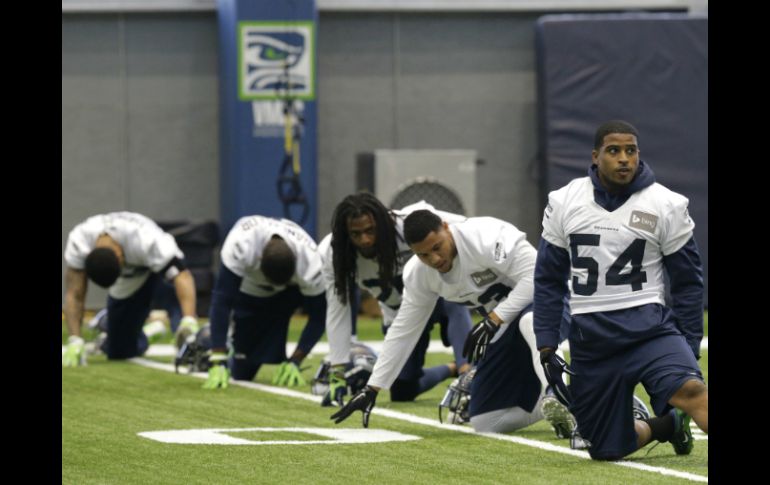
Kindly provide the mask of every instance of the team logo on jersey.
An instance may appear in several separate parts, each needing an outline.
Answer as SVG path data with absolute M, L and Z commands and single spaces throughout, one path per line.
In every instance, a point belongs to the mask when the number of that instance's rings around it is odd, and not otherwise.
M 487 270 L 471 274 L 471 278 L 474 283 L 478 286 L 484 286 L 496 280 L 497 276 L 491 269 L 487 269 Z
M 635 228 L 653 233 L 657 225 L 658 217 L 652 214 L 647 213 L 639 211 L 632 211 L 630 219 L 628 223 L 629 227 Z
M 504 249 L 503 244 L 502 242 L 498 241 L 495 245 L 494 254 L 494 258 L 495 262 L 499 263 L 507 258 L 507 254 Z
M 281 99 L 288 94 L 293 98 L 308 100 L 314 99 L 314 26 L 312 21 L 278 22 L 272 21 L 260 22 L 247 21 L 239 23 L 238 75 L 239 85 L 239 99 L 243 101 L 261 99 Z

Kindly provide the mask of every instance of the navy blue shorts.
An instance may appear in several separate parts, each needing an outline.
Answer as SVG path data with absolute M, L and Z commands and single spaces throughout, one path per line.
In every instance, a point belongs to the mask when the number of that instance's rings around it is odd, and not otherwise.
M 286 290 L 267 298 L 254 297 L 240 292 L 233 313 L 234 326 L 232 339 L 234 354 L 230 367 L 233 378 L 237 380 L 252 380 L 256 375 L 261 365 L 266 363 L 271 364 L 282 363 L 286 358 L 286 343 L 290 319 L 293 314 L 303 303 L 303 296 L 297 286 L 290 286 Z
M 161 283 L 159 274 L 151 273 L 146 281 L 135 293 L 124 299 L 118 299 L 108 296 L 107 303 L 107 338 L 101 347 L 109 359 L 125 359 L 143 355 L 149 345 L 148 341 L 142 330 L 144 324 L 150 313 L 151 302 L 156 285 Z
M 636 385 L 641 382 L 650 396 L 655 415 L 662 416 L 672 408 L 668 403 L 672 396 L 685 382 L 694 378 L 703 380 L 697 361 L 683 336 L 667 334 L 652 338 L 600 360 L 588 360 L 572 359 L 570 365 L 576 376 L 571 377 L 570 388 L 573 400 L 570 410 L 576 418 L 580 433 L 593 444 L 588 452 L 596 459 L 619 459 L 637 450 L 637 439 L 632 411 L 633 392 Z
M 488 347 L 486 354 L 477 367 L 477 372 L 471 386 L 470 417 L 488 412 L 517 406 L 531 413 L 541 393 L 541 383 L 536 374 L 533 366 L 531 349 L 526 342 L 519 329 L 519 320 L 522 315 L 533 310 L 529 304 L 509 326 L 501 338 Z

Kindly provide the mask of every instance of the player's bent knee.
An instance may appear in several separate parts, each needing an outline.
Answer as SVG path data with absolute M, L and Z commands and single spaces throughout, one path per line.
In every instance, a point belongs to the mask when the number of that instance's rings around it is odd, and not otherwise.
M 682 400 L 688 401 L 698 399 L 708 394 L 708 388 L 701 380 L 695 379 L 691 379 L 684 383 L 675 394 L 676 397 Z
M 601 461 L 618 461 L 623 459 L 623 456 L 613 455 L 595 455 L 590 453 L 590 451 L 589 450 L 589 454 L 592 460 Z
M 410 381 L 399 379 L 397 379 L 391 387 L 390 391 L 391 397 L 391 401 L 398 402 L 413 401 L 419 393 L 419 381 Z
M 496 428 L 490 421 L 486 420 L 475 420 L 471 419 L 471 425 L 475 432 L 483 433 L 498 432 L 503 432 Z

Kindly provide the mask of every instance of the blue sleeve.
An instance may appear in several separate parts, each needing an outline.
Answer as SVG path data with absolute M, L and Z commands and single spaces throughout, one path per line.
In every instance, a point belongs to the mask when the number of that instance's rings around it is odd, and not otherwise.
M 691 237 L 687 243 L 675 253 L 663 257 L 663 263 L 669 276 L 671 300 L 671 307 L 676 318 L 677 327 L 683 333 L 695 356 L 699 358 L 700 343 L 703 336 L 703 295 L 704 291 L 701 260 L 695 239 Z
M 560 331 L 562 326 L 565 296 L 568 292 L 567 282 L 570 271 L 570 260 L 568 251 L 553 245 L 541 238 L 538 248 L 535 270 L 534 287 L 534 329 L 536 336 L 537 348 L 551 347 L 556 348 L 560 340 Z
M 319 295 L 310 297 L 304 297 L 303 305 L 309 316 L 308 321 L 301 334 L 297 347 L 307 355 L 322 336 L 325 329 L 326 305 L 326 298 L 324 293 Z
M 231 271 L 223 264 L 221 264 L 214 288 L 212 292 L 212 297 L 209 315 L 211 328 L 212 348 L 225 348 L 231 312 L 238 296 L 242 278 Z

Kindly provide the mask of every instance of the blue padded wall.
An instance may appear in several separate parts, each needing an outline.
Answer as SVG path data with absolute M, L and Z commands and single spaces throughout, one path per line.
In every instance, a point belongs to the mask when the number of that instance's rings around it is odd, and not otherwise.
M 590 165 L 594 133 L 599 124 L 610 119 L 624 119 L 639 129 L 639 143 L 642 159 L 652 167 L 658 182 L 690 198 L 690 216 L 696 223 L 695 236 L 703 259 L 706 307 L 708 303 L 708 18 L 676 14 L 636 14 L 547 15 L 538 20 L 536 31 L 536 41 L 538 70 L 539 151 L 544 171 L 543 204 L 548 191 L 561 187 L 575 177 L 585 176 Z

